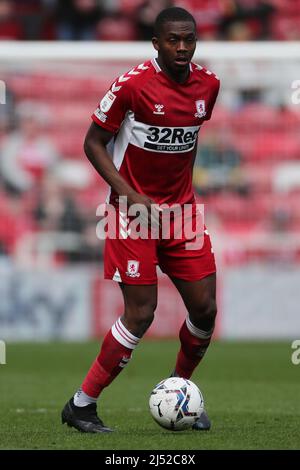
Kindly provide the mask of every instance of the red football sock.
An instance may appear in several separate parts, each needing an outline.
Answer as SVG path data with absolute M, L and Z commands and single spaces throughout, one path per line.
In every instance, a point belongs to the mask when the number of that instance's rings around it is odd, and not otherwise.
M 129 332 L 122 323 L 120 319 L 118 319 L 113 326 L 104 339 L 100 352 L 87 374 L 84 380 L 81 388 L 88 396 L 97 398 L 103 389 L 110 384 L 113 380 L 122 370 L 130 360 L 133 350 L 137 345 L 140 339 Z
M 213 329 L 206 331 L 201 330 L 193 325 L 188 316 L 180 330 L 179 336 L 181 343 L 181 348 L 178 354 L 175 369 L 177 375 L 189 379 L 195 369 L 202 359 L 205 354 L 210 342 Z

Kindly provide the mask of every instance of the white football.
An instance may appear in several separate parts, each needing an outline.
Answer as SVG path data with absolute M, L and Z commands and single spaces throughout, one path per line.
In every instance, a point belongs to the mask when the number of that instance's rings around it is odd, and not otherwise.
M 159 425 L 166 429 L 176 431 L 184 430 L 190 428 L 200 416 L 204 408 L 204 400 L 201 392 L 197 386 L 191 381 L 183 378 L 176 377 L 172 377 L 161 381 L 151 392 L 149 403 L 151 415 Z

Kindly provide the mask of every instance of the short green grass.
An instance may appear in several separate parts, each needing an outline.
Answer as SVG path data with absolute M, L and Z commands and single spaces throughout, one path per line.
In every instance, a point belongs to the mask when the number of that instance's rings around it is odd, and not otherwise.
M 134 353 L 132 361 L 123 372 L 104 393 L 99 403 L 100 415 L 106 424 L 114 428 L 115 432 L 111 434 L 90 435 L 82 434 L 60 423 L 61 408 L 81 382 L 99 347 L 95 342 L 85 343 L 7 344 L 7 364 L 0 367 L 0 449 L 71 449 L 140 450 L 253 449 L 300 449 L 300 366 L 293 365 L 290 359 L 292 350 L 290 343 L 267 342 L 263 343 L 213 342 L 207 355 L 192 378 L 200 387 L 206 400 L 206 406 L 213 424 L 210 432 L 185 431 L 176 433 L 163 430 L 152 419 L 148 410 L 148 400 L 151 389 L 162 379 L 168 376 L 173 367 L 178 345 L 176 340 L 155 341 L 144 340 Z

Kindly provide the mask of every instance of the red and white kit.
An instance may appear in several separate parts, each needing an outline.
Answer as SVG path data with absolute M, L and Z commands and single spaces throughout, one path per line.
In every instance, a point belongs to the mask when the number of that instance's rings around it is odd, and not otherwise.
M 160 68 L 158 62 L 154 59 L 137 66 L 117 79 L 103 98 L 92 116 L 94 123 L 115 134 L 108 146 L 108 151 L 113 157 L 114 164 L 123 177 L 138 193 L 146 195 L 159 204 L 195 204 L 192 183 L 192 168 L 199 130 L 203 122 L 210 119 L 219 89 L 219 80 L 214 74 L 199 65 L 191 63 L 189 78 L 183 83 L 179 84 L 167 76 Z M 125 239 L 106 239 L 105 254 L 105 278 L 112 279 L 129 284 L 151 284 L 157 282 L 156 271 L 156 264 L 160 265 L 163 271 L 170 276 L 186 280 L 198 280 L 216 271 L 215 262 L 208 233 L 205 230 L 203 247 L 197 250 L 184 250 L 185 240 L 133 240 L 129 237 Z M 109 202 L 116 205 L 119 196 L 111 190 Z

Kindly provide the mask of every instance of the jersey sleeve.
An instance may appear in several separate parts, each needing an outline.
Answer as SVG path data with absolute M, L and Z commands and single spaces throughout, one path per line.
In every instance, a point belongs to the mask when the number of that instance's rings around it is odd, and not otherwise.
M 210 120 L 211 118 L 213 109 L 219 92 L 220 86 L 220 80 L 216 77 L 214 77 L 214 79 L 211 93 L 208 105 L 208 108 L 206 113 L 205 120 Z
M 92 115 L 92 119 L 96 124 L 113 133 L 116 133 L 119 129 L 124 119 L 126 112 L 130 109 L 131 93 L 129 88 L 126 83 L 119 83 L 120 78 L 115 81 L 107 92 L 100 101 L 99 105 Z

